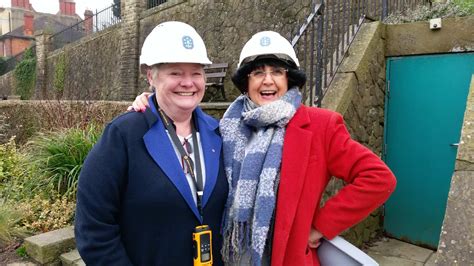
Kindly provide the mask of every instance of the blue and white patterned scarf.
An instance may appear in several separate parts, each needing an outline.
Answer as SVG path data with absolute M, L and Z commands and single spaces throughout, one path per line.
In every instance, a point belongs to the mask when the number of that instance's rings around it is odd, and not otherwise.
M 265 246 L 272 217 L 275 207 L 276 195 L 279 179 L 283 143 L 286 126 L 295 113 L 301 102 L 301 95 L 297 88 L 292 88 L 278 100 L 258 107 L 245 95 L 239 96 L 228 108 L 220 122 L 220 129 L 223 140 L 224 163 L 226 175 L 230 186 L 224 219 L 223 232 L 224 239 L 222 253 L 225 262 L 238 262 L 243 254 L 249 252 L 251 256 L 252 265 L 260 265 Z M 249 143 L 250 137 L 255 138 Z

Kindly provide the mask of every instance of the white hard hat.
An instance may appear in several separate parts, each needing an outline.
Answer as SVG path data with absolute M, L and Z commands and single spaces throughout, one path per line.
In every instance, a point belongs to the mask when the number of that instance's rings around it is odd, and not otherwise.
M 299 68 L 299 62 L 297 58 L 294 50 L 292 46 L 288 40 L 283 37 L 278 33 L 273 31 L 263 31 L 255 34 L 244 46 L 242 50 L 240 55 L 238 67 L 244 64 L 253 60 L 259 56 L 266 55 L 273 55 L 279 58 L 284 60 L 288 60 L 292 62 Z
M 169 21 L 157 25 L 146 38 L 143 44 L 140 57 L 140 65 L 145 65 L 150 66 L 161 63 L 196 63 L 205 65 L 212 64 L 207 55 L 207 51 L 203 40 L 193 27 L 185 23 L 176 21 Z

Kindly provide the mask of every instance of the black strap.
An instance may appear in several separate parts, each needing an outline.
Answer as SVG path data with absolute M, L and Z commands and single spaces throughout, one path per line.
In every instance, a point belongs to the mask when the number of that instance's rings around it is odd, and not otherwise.
M 197 132 L 195 124 L 194 113 L 193 115 L 191 125 L 195 158 L 196 162 L 196 171 L 194 171 L 194 165 L 193 161 L 189 155 L 184 149 L 178 137 L 175 129 L 171 119 L 158 107 L 158 111 L 164 125 L 168 131 L 174 144 L 178 150 L 180 154 L 183 161 L 186 165 L 189 170 L 191 176 L 196 189 L 197 199 L 197 207 L 201 217 L 203 216 L 202 211 L 203 184 L 202 172 L 201 165 L 200 152 L 198 143 L 197 138 Z

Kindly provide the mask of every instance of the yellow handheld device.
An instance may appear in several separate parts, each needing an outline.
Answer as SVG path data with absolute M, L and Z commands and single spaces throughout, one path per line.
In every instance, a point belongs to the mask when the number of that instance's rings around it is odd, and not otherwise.
M 208 225 L 202 225 L 196 227 L 193 234 L 194 261 L 194 266 L 211 265 L 213 264 L 212 249 L 212 232 Z

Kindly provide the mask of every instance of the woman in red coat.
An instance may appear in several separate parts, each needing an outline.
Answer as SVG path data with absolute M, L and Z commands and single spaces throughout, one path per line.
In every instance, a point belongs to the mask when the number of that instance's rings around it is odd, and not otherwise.
M 391 171 L 373 152 L 351 139 L 340 115 L 331 111 L 302 105 L 299 90 L 306 81 L 304 72 L 299 69 L 299 63 L 291 44 L 277 32 L 265 31 L 256 34 L 246 43 L 241 52 L 238 69 L 231 79 L 243 94 L 232 103 L 220 123 L 224 149 L 224 162 L 230 187 L 223 230 L 224 234 L 223 251 L 224 260 L 232 264 L 319 265 L 316 249 L 322 236 L 331 239 L 363 219 L 384 202 L 394 190 L 396 181 Z M 331 176 L 343 179 L 347 185 L 320 207 L 321 198 Z
M 319 265 L 316 249 L 322 236 L 331 239 L 363 219 L 384 202 L 394 190 L 396 182 L 394 175 L 380 158 L 350 137 L 340 114 L 319 108 L 308 107 L 302 104 L 299 89 L 305 84 L 306 76 L 299 68 L 299 63 L 291 44 L 277 32 L 265 31 L 256 34 L 246 43 L 241 52 L 238 68 L 231 79 L 242 93 L 230 106 L 220 122 L 224 151 L 224 163 L 229 184 L 229 193 L 223 225 L 223 258 L 228 265 Z M 320 203 L 324 190 L 332 176 L 342 179 L 347 184 L 321 207 Z M 136 99 L 134 106 L 140 106 L 140 99 Z

